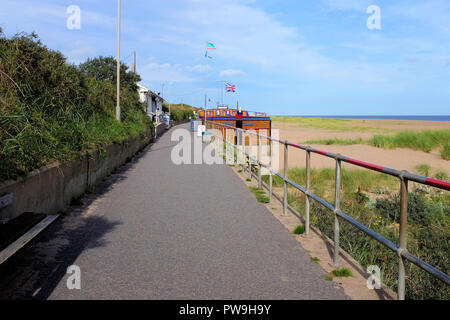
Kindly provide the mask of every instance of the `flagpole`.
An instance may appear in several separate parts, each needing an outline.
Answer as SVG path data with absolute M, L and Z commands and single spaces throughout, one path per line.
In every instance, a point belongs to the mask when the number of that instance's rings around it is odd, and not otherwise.
M 225 81 L 223 79 L 221 82 L 222 87 L 221 88 L 221 103 L 223 106 L 223 98 L 224 86 L 223 85 Z
M 206 113 L 207 95 L 207 74 L 208 70 L 207 65 L 207 44 L 206 42 L 206 46 L 205 63 L 205 80 L 204 95 L 205 93 L 204 102 L 204 116 L 205 124 L 204 122 L 205 128 L 206 131 Z
M 208 49 L 215 49 L 215 46 L 211 43 L 207 41 L 206 44 L 206 50 L 205 57 L 206 61 L 205 65 L 206 67 L 205 74 L 205 96 L 204 106 L 205 118 L 205 130 L 206 128 L 206 115 L 207 97 L 207 82 L 208 70 L 208 66 L 207 59 L 211 57 L 208 56 Z

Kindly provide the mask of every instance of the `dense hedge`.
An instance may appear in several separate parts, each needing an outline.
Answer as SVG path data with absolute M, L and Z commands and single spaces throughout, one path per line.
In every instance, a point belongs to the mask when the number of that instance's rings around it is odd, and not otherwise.
M 112 142 L 119 142 L 131 136 L 136 136 L 152 126 L 139 99 L 136 89 L 136 82 L 140 80 L 140 76 L 127 71 L 126 65 L 121 65 L 121 95 L 122 123 L 115 121 L 116 87 L 115 83 L 116 65 L 114 58 L 96 58 L 78 66 L 69 64 L 60 52 L 48 49 L 35 34 L 18 34 L 11 38 L 5 37 L 0 28 L 0 181 L 25 175 L 33 170 L 56 160 L 62 162 L 69 161 L 79 157 L 83 150 L 95 147 L 100 147 Z

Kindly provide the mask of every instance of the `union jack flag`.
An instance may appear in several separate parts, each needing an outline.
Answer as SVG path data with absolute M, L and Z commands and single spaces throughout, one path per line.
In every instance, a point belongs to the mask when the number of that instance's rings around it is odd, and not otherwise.
M 235 92 L 235 86 L 228 83 L 227 83 L 225 87 L 226 88 L 226 92 Z

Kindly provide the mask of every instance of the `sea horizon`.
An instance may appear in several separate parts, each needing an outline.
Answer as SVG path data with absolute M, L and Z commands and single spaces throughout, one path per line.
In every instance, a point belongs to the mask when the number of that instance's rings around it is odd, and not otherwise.
M 293 117 L 316 118 L 325 118 L 346 119 L 371 119 L 394 120 L 411 120 L 434 121 L 450 121 L 450 115 L 274 115 L 272 116 L 287 117 Z

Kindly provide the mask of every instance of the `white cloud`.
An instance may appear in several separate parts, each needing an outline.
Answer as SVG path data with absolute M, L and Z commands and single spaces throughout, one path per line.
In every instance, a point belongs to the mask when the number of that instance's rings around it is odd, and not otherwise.
M 365 11 L 369 5 L 374 4 L 372 0 L 324 0 L 325 4 L 332 10 L 339 10 L 343 11 L 346 10 Z
M 169 63 L 158 63 L 154 58 L 150 58 L 148 63 L 141 67 L 139 72 L 142 78 L 146 81 L 169 82 L 176 83 L 194 81 L 191 77 L 185 73 L 184 69 L 180 64 L 173 65 Z
M 205 65 L 197 64 L 198 65 L 190 66 L 186 67 L 186 70 L 191 72 L 202 73 L 211 71 L 212 69 L 209 65 Z
M 226 69 L 228 70 L 223 70 L 220 74 L 221 77 L 230 77 L 243 75 L 246 74 L 242 71 L 240 70 L 230 69 Z
M 96 50 L 88 44 L 82 41 L 79 41 L 79 40 L 74 42 L 69 45 L 69 49 L 66 51 L 64 51 L 64 53 L 68 58 L 69 61 L 77 64 L 81 62 L 84 62 L 88 58 L 93 56 L 96 54 Z
M 186 6 L 173 8 L 167 17 L 167 28 L 160 26 L 165 32 L 161 36 L 170 45 L 199 52 L 204 50 L 205 38 L 213 42 L 217 49 L 214 53 L 214 57 L 220 61 L 227 61 L 227 65 L 247 65 L 267 74 L 271 73 L 280 76 L 291 76 L 305 79 L 305 77 L 319 79 L 326 81 L 346 81 L 374 83 L 383 81 L 392 76 L 392 68 L 385 68 L 381 65 L 363 64 L 357 61 L 336 59 L 323 53 L 322 47 L 315 44 L 310 44 L 297 28 L 286 26 L 274 16 L 259 9 L 242 4 L 238 1 L 225 2 L 217 0 L 190 0 Z M 167 30 L 183 30 L 175 32 Z M 340 3 L 334 2 L 336 6 Z

